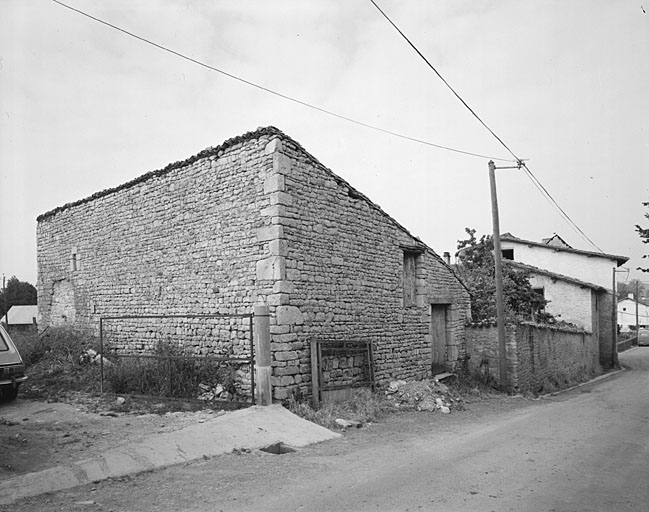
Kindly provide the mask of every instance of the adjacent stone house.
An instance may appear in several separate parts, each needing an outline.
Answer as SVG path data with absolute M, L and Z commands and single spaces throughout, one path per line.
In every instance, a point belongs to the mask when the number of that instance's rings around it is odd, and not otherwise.
M 352 186 L 329 170 L 292 139 L 272 126 L 238 136 L 193 157 L 38 216 L 38 309 L 44 326 L 71 323 L 97 329 L 100 317 L 112 315 L 246 313 L 259 303 L 270 306 L 274 398 L 284 399 L 294 391 L 310 393 L 310 344 L 311 339 L 368 340 L 374 343 L 375 375 L 378 382 L 428 376 L 433 369 L 455 369 L 466 355 L 465 324 L 469 316 L 469 294 L 450 267 L 438 255 Z M 177 328 L 198 353 L 209 353 L 212 342 L 226 331 Z M 230 327 L 233 340 L 241 337 Z

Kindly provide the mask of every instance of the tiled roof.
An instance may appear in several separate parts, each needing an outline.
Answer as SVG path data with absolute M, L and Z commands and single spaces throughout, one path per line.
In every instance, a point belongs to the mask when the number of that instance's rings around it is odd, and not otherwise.
M 592 257 L 597 257 L 604 258 L 616 261 L 617 265 L 620 266 L 627 262 L 629 258 L 625 256 L 615 255 L 599 252 L 595 252 L 587 251 L 571 248 L 549 245 L 545 243 L 526 240 L 516 237 L 508 233 L 501 235 L 501 241 L 508 241 L 542 248 L 560 252 L 567 252 Z
M 606 289 L 602 286 L 587 282 L 568 276 L 560 274 L 516 261 L 510 260 L 503 260 L 503 263 L 512 267 L 547 276 L 559 280 L 572 283 L 579 286 L 593 289 L 599 291 L 605 291 Z

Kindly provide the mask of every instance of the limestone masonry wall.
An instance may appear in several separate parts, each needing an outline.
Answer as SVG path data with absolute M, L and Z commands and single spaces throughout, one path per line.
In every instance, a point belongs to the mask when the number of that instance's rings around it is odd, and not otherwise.
M 278 195 L 274 212 L 277 216 L 273 221 L 282 227 L 280 246 L 285 272 L 276 286 L 284 292 L 276 297 L 278 322 L 270 328 L 273 341 L 275 397 L 282 398 L 293 386 L 309 393 L 311 377 L 309 343 L 310 339 L 367 340 L 373 341 L 377 381 L 381 384 L 393 378 L 410 378 L 431 375 L 430 303 L 446 304 L 448 308 L 446 359 L 449 367 L 456 367 L 459 359 L 465 355 L 464 327 L 469 305 L 469 294 L 441 259 L 357 191 L 332 173 L 291 141 L 282 141 L 275 156 L 278 175 L 275 181 Z M 418 248 L 422 251 L 416 258 L 416 303 L 411 306 L 404 305 L 404 248 Z
M 260 133 L 257 138 L 235 142 L 194 161 L 180 164 L 168 172 L 156 174 L 100 196 L 40 217 L 38 225 L 38 270 L 39 309 L 44 325 L 72 323 L 97 329 L 100 316 L 159 314 L 250 313 L 250 307 L 268 292 L 256 280 L 256 264 L 268 250 L 268 241 L 259 241 L 257 234 L 269 221 L 261 215 L 270 200 L 263 192 L 265 174 L 272 165 L 272 157 L 263 150 L 274 134 Z M 196 320 L 191 327 L 185 320 L 179 333 L 175 323 L 164 327 L 165 335 L 183 343 L 192 343 L 199 352 L 209 353 L 215 337 L 237 340 L 245 351 L 248 335 L 248 323 L 223 321 L 201 326 Z M 119 321 L 108 324 L 119 341 L 118 332 L 129 333 L 141 343 L 158 339 L 161 330 L 147 321 Z
M 569 329 L 525 323 L 507 325 L 506 333 L 507 369 L 510 388 L 514 391 L 546 392 L 564 388 L 589 379 L 601 373 L 598 342 L 591 332 L 575 329 Z M 499 381 L 499 364 L 498 335 L 496 327 L 468 327 L 467 332 L 467 349 L 471 355 L 469 367 L 472 372 L 490 376 L 495 381 Z
M 378 383 L 395 378 L 412 378 L 431 374 L 431 304 L 446 306 L 445 363 L 455 369 L 466 354 L 464 326 L 469 312 L 469 295 L 448 266 L 433 252 L 342 179 L 332 173 L 288 137 L 272 127 L 260 129 L 121 186 L 41 215 L 37 229 L 39 310 L 44 326 L 71 323 L 97 330 L 100 317 L 120 315 L 250 313 L 254 304 L 267 304 L 270 309 L 274 397 L 281 400 L 296 391 L 311 393 L 310 340 L 314 338 L 373 340 Z M 106 323 L 110 342 L 123 349 L 150 350 L 161 338 L 173 341 L 198 354 L 244 354 L 248 352 L 250 329 L 247 319 L 169 320 L 159 321 L 123 320 Z M 414 274 L 405 279 L 404 253 L 412 257 Z M 404 288 L 412 286 L 412 300 L 406 298 Z

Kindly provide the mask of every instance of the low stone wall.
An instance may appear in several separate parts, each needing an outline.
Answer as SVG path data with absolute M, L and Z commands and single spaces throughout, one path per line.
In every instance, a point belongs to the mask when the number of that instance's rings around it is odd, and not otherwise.
M 506 339 L 508 386 L 510 391 L 543 393 L 567 388 L 574 384 L 588 380 L 601 372 L 598 344 L 591 332 L 529 323 L 507 324 Z M 469 363 L 470 371 L 493 383 L 499 383 L 499 362 L 498 333 L 496 327 L 467 327 L 467 350 L 470 356 Z
M 635 345 L 637 345 L 637 341 L 636 336 L 632 336 L 632 337 L 624 339 L 624 340 L 617 343 L 617 352 L 620 353 L 630 349 L 631 348 Z

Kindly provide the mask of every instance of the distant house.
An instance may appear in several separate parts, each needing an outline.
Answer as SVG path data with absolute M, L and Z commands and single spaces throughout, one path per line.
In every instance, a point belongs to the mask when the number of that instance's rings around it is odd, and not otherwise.
M 614 363 L 613 348 L 612 344 L 616 338 L 616 315 L 612 290 L 613 270 L 627 262 L 628 257 L 575 249 L 565 242 L 558 234 L 539 242 L 521 239 L 507 233 L 501 236 L 502 257 L 523 268 L 527 266 L 532 275 L 531 284 L 548 299 L 552 301 L 547 310 L 554 314 L 561 315 L 561 319 L 581 325 L 592 333 L 599 340 L 600 362 L 607 367 Z
M 634 330 L 636 326 L 636 319 L 639 328 L 649 328 L 649 304 L 644 301 L 635 299 L 632 293 L 627 298 L 618 300 L 617 307 L 617 312 L 618 318 L 617 322 L 622 332 L 628 332 Z
M 15 330 L 25 330 L 36 329 L 38 314 L 38 305 L 13 305 L 7 312 L 0 321 L 10 329 Z
M 37 229 L 39 310 L 45 326 L 73 324 L 97 330 L 102 317 L 111 315 L 249 313 L 256 304 L 269 306 L 274 398 L 285 399 L 293 392 L 310 393 L 312 376 L 310 343 L 315 340 L 373 342 L 376 381 L 381 384 L 395 378 L 414 378 L 429 375 L 437 369 L 458 369 L 466 356 L 465 325 L 470 315 L 469 293 L 448 264 L 363 194 L 312 157 L 301 145 L 274 127 L 267 127 L 227 140 L 223 144 L 109 190 L 58 208 L 39 216 Z M 242 350 L 247 346 L 247 323 L 207 327 L 192 320 L 169 318 L 165 325 L 171 336 L 199 354 L 210 354 L 223 337 Z M 118 325 L 122 333 L 142 344 L 158 336 L 154 328 L 139 331 L 125 320 Z M 354 368 L 344 367 L 342 373 L 353 373 Z
M 501 246 L 503 258 L 524 263 L 583 281 L 604 287 L 609 291 L 612 287 L 612 269 L 620 266 L 628 261 L 628 257 L 596 252 L 586 251 L 573 248 L 563 241 L 557 234 L 541 242 L 537 242 L 521 239 L 507 233 L 501 236 Z
M 547 303 L 545 311 L 561 321 L 567 322 L 585 330 L 592 332 L 597 331 L 599 324 L 597 306 L 598 294 L 606 293 L 606 289 L 601 286 L 526 264 L 514 261 L 509 261 L 505 263 L 516 269 L 529 273 L 529 280 L 533 290 L 543 296 Z

